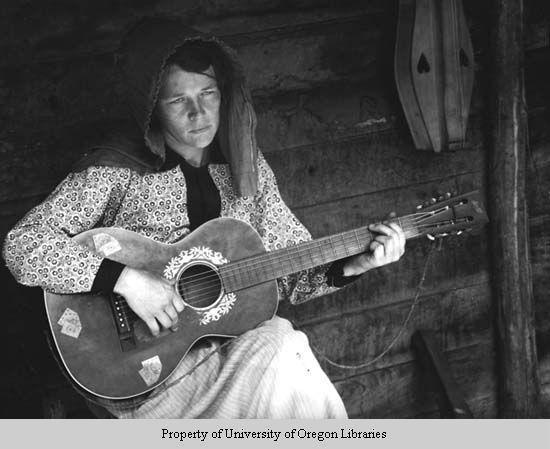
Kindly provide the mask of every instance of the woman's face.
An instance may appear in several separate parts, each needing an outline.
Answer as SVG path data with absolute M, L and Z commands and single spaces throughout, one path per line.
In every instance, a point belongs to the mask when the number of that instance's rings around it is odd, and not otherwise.
M 175 65 L 171 65 L 166 69 L 161 82 L 161 87 L 157 104 L 157 114 L 163 134 L 168 145 L 183 150 L 194 150 L 206 148 L 213 141 L 219 126 L 219 112 L 221 100 L 221 95 L 216 80 L 213 68 L 209 67 L 204 73 L 187 72 Z

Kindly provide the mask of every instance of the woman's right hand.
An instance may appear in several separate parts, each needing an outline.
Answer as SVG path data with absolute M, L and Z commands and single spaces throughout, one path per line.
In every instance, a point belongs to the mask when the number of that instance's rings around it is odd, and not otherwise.
M 118 279 L 113 290 L 116 293 L 123 296 L 131 309 L 144 321 L 154 336 L 158 336 L 160 332 L 159 324 L 168 329 L 176 330 L 178 321 L 178 313 L 184 310 L 184 303 L 175 290 L 172 285 L 158 277 L 146 271 L 125 267 Z

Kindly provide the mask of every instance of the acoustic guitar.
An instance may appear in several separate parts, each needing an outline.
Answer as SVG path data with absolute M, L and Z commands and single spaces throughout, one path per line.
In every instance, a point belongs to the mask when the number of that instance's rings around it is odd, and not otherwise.
M 367 226 L 277 250 L 266 252 L 259 235 L 249 224 L 233 218 L 217 218 L 206 223 L 175 244 L 160 243 L 139 234 L 119 228 L 96 228 L 74 236 L 76 241 L 103 256 L 137 269 L 147 270 L 169 282 L 187 305 L 179 316 L 180 325 L 176 331 L 165 330 L 154 338 L 146 325 L 131 310 L 123 298 L 117 295 L 89 294 L 75 294 L 63 295 L 45 292 L 45 304 L 52 335 L 61 363 L 76 386 L 95 397 L 113 400 L 135 398 L 163 384 L 196 341 L 207 336 L 237 336 L 273 317 L 278 305 L 277 278 L 364 252 L 373 237 Z M 487 218 L 477 191 L 441 201 L 394 220 L 402 226 L 407 240 L 426 235 L 433 238 L 472 229 L 486 222 Z

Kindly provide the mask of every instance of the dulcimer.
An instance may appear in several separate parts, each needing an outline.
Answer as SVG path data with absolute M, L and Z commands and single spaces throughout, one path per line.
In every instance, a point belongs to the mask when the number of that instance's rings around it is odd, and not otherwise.
M 398 92 L 416 149 L 431 149 L 437 152 L 447 149 L 457 149 L 466 146 L 466 132 L 474 79 L 474 68 L 473 49 L 461 0 L 400 0 L 394 60 L 395 78 Z
M 278 303 L 277 278 L 365 252 L 373 236 L 367 226 L 324 237 L 281 249 L 267 252 L 257 231 L 246 222 L 231 218 L 217 218 L 202 225 L 178 242 L 171 244 L 160 243 L 137 233 L 119 228 L 94 228 L 72 238 L 92 251 L 131 267 L 151 272 L 172 286 L 185 303 L 185 308 L 179 315 L 179 325 L 176 331 L 164 330 L 155 338 L 144 323 L 134 314 L 123 297 L 112 294 L 56 294 L 45 291 L 45 306 L 55 348 L 62 366 L 70 378 L 80 390 L 98 398 L 115 400 L 134 398 L 152 390 L 166 381 L 198 339 L 210 336 L 235 337 L 274 317 Z M 426 235 L 438 237 L 471 229 L 485 223 L 488 219 L 477 191 L 444 200 L 393 220 L 400 224 L 408 240 Z

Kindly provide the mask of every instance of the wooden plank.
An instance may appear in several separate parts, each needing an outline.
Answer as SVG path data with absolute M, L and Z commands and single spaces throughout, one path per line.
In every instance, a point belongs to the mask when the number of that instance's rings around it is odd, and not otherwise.
M 548 291 L 550 291 L 550 153 L 550 137 L 547 124 L 548 119 L 546 110 L 542 110 L 530 114 L 529 120 L 530 132 L 530 145 L 527 163 L 526 195 L 530 222 L 530 255 L 535 315 L 537 354 L 540 360 L 550 354 L 550 304 L 548 300 Z M 534 88 L 532 94 L 536 101 L 545 98 L 545 94 Z M 543 77 L 546 73 L 543 67 L 538 72 L 537 76 Z M 534 80 L 527 79 L 531 82 L 533 88 Z
M 75 130 L 87 135 L 89 130 L 111 122 L 126 114 L 120 94 L 111 72 L 100 73 L 96 64 L 93 69 L 79 65 L 63 67 L 54 82 L 45 75 L 37 80 L 25 78 L 24 73 L 13 73 L 18 85 L 3 89 L 0 83 L 0 121 L 5 125 L 0 131 L 0 153 L 9 155 L 15 151 L 20 152 L 35 148 L 40 144 L 48 150 L 65 134 L 74 134 L 71 150 L 78 151 L 83 139 Z M 404 126 L 401 108 L 393 94 L 393 85 L 387 80 L 382 82 L 383 73 L 376 77 L 356 82 L 349 81 L 331 82 L 305 90 L 293 91 L 273 91 L 267 96 L 256 96 L 254 100 L 258 121 L 257 135 L 259 146 L 267 152 L 330 140 L 358 137 L 377 131 L 391 129 Z M 467 141 L 478 146 L 482 140 L 480 117 L 474 114 L 470 120 Z M 472 106 L 478 112 L 482 106 L 481 101 L 476 101 Z M 408 131 L 403 130 L 403 135 L 408 136 Z
M 490 338 L 491 333 L 487 326 L 489 322 L 489 283 L 481 286 L 465 289 L 455 294 L 447 293 L 422 299 L 421 304 L 427 304 L 417 310 L 401 342 L 390 353 L 373 367 L 380 368 L 365 374 L 350 375 L 353 371 L 331 369 L 321 362 L 336 384 L 352 417 L 378 418 L 399 417 L 414 417 L 426 408 L 417 404 L 427 401 L 417 372 L 412 373 L 406 369 L 416 370 L 416 367 L 410 367 L 412 358 L 408 343 L 408 338 L 413 329 L 426 325 L 443 332 L 439 338 L 444 341 L 447 348 L 455 348 L 465 344 L 468 349 L 465 354 L 471 354 L 471 348 L 467 345 L 473 341 L 484 341 Z M 331 358 L 342 361 L 367 360 L 383 349 L 395 334 L 397 322 L 406 314 L 410 303 L 370 310 L 367 315 L 354 311 L 344 315 L 342 323 L 335 325 L 334 321 L 323 325 L 313 324 L 306 327 L 312 345 L 318 347 Z M 452 363 L 452 367 L 464 370 L 460 376 L 460 386 L 466 393 L 469 404 L 470 398 L 487 394 L 492 388 L 484 380 L 493 375 L 492 367 L 486 369 L 482 376 L 479 372 L 480 363 L 461 360 Z M 470 405 L 478 417 L 496 416 L 487 412 L 487 407 L 480 408 L 474 404 Z M 492 363 L 493 351 L 487 351 L 480 359 L 485 363 Z M 476 379 L 475 386 L 470 383 L 472 378 Z M 453 317 L 447 316 L 450 310 Z M 368 343 L 364 342 L 366 334 Z
M 303 324 L 295 324 L 309 336 L 311 346 L 332 361 L 339 364 L 351 366 L 369 363 L 366 367 L 356 370 L 356 372 L 365 372 L 408 362 L 413 358 L 410 342 L 411 335 L 417 329 L 429 329 L 434 331 L 446 350 L 470 345 L 487 339 L 491 332 L 489 321 L 489 282 L 420 297 L 408 323 L 399 334 L 401 327 L 410 311 L 413 298 L 398 303 L 375 307 L 364 306 L 360 308 L 343 310 L 338 316 L 324 316 L 316 320 L 309 319 Z M 354 371 L 341 370 L 325 362 L 318 357 L 325 370 L 333 377 L 351 375 Z M 400 336 L 388 352 L 385 352 L 398 334 Z M 377 358 L 383 353 L 383 357 Z
M 417 330 L 412 336 L 411 341 L 417 355 L 417 359 L 420 363 L 422 372 L 424 386 L 435 393 L 442 418 L 450 418 L 469 419 L 473 418 L 472 412 L 464 399 L 464 394 L 460 389 L 456 383 L 453 373 L 446 358 L 443 354 L 436 339 L 431 331 Z
M 397 263 L 371 271 L 355 282 L 336 292 L 321 298 L 316 298 L 296 306 L 284 301 L 279 304 L 279 314 L 288 318 L 299 325 L 310 325 L 338 320 L 341 316 L 359 313 L 400 304 L 409 304 L 416 294 L 421 277 L 423 266 L 418 263 L 418 257 L 427 256 L 427 249 L 418 245 L 408 249 L 406 255 Z M 433 295 L 441 295 L 465 286 L 483 285 L 489 281 L 484 254 L 469 255 L 467 247 L 452 251 L 443 247 L 443 251 L 432 254 L 432 258 L 421 293 L 422 297 Z M 463 267 L 461 263 L 471 263 L 470 267 Z M 479 239 L 479 244 L 484 240 Z
M 527 157 L 527 164 L 528 174 L 526 182 L 526 192 L 530 222 L 530 254 L 535 314 L 534 319 L 536 331 L 536 338 L 537 356 L 542 365 L 550 353 L 550 304 L 548 300 L 548 292 L 550 288 L 550 230 L 550 152 L 550 137 L 548 125 L 548 113 L 547 100 L 550 94 L 546 81 L 549 75 L 548 66 L 550 59 L 550 52 L 548 47 L 526 53 L 526 86 L 528 103 L 530 110 L 529 119 L 530 145 Z M 550 417 L 550 390 L 543 377 L 546 372 L 541 366 L 540 372 L 542 389 L 541 394 L 541 401 L 543 405 L 543 416 Z M 548 26 L 548 11 L 537 14 Z
M 394 87 L 376 78 L 362 82 L 345 82 L 325 85 L 305 91 L 281 92 L 272 96 L 259 98 L 255 103 L 259 119 L 257 134 L 260 147 L 266 152 L 270 152 L 322 142 L 358 138 L 382 131 L 398 132 L 404 141 L 410 141 L 410 135 L 403 118 L 401 108 L 393 96 Z M 480 114 L 472 114 L 467 132 L 467 141 L 475 148 L 480 148 L 482 140 Z M 475 101 L 474 107 L 478 113 L 482 110 L 482 101 Z
M 524 3 L 524 19 L 526 24 L 524 34 L 524 45 L 527 50 L 546 47 L 549 46 L 550 9 L 548 3 L 544 1 L 529 1 Z
M 399 118 L 399 106 L 384 93 L 386 89 L 377 81 L 358 83 L 345 82 L 327 85 L 303 92 L 284 92 L 257 99 L 255 107 L 258 117 L 257 135 L 259 146 L 266 152 L 327 141 L 360 137 L 378 131 L 400 128 L 404 125 Z M 107 80 L 95 96 L 75 88 L 70 100 L 59 102 L 57 97 L 39 100 L 49 88 L 43 85 L 39 92 L 25 91 L 26 87 L 22 85 L 22 93 L 27 94 L 21 104 L 12 99 L 8 115 L 13 115 L 15 121 L 0 132 L 0 153 L 8 158 L 14 153 L 23 153 L 28 151 L 70 153 L 75 153 L 73 157 L 77 157 L 83 146 L 102 128 L 113 126 L 117 115 L 124 116 L 115 93 L 111 91 Z M 479 116 L 474 116 L 470 123 L 468 140 L 479 147 L 482 140 Z M 40 122 L 29 129 L 30 124 L 24 120 L 17 120 L 18 114 Z M 33 112 L 33 106 L 40 106 L 40 113 Z M 80 100 L 84 102 L 85 108 L 77 107 Z M 31 103 L 24 103 L 34 95 Z M 79 98 L 84 95 L 95 99 Z M 403 136 L 409 136 L 404 129 Z
M 361 136 L 379 130 L 395 127 L 395 107 L 380 93 L 382 89 L 378 83 L 370 84 L 340 83 L 301 93 L 294 92 L 278 94 L 262 99 L 256 105 L 258 120 L 257 138 L 260 148 L 267 152 L 329 140 Z M 113 121 L 117 113 L 124 115 L 107 81 L 101 89 L 92 89 L 97 94 L 94 100 L 83 98 L 87 94 L 76 88 L 67 99 L 51 110 L 46 98 L 40 100 L 49 90 L 45 84 L 39 93 L 27 91 L 23 85 L 21 94 L 27 94 L 21 104 L 14 100 L 9 101 L 15 104 L 10 106 L 14 121 L 13 126 L 0 130 L 0 153 L 6 161 L 16 156 L 30 163 L 40 157 L 57 160 L 62 169 L 66 170 L 85 148 L 87 142 Z M 39 124 L 30 128 L 29 120 L 37 120 Z M 81 108 L 76 105 L 81 99 L 85 107 Z M 29 119 L 17 120 L 18 114 Z M 103 118 L 94 120 L 99 114 L 103 114 Z
M 306 27 L 287 26 L 271 32 L 270 38 L 261 39 L 251 36 L 235 45 L 247 72 L 250 84 L 256 98 L 274 95 L 274 91 L 300 90 L 300 105 L 315 112 L 315 106 L 305 102 L 302 93 L 323 84 L 341 81 L 348 83 L 363 83 L 363 88 L 373 84 L 373 90 L 383 91 L 384 102 L 391 101 L 397 105 L 390 67 L 377 60 L 380 53 L 391 52 L 388 42 L 393 38 L 383 20 L 374 20 L 369 16 L 357 16 L 346 19 L 342 18 L 323 23 L 312 23 Z M 74 123 L 85 120 L 98 119 L 106 115 L 112 117 L 124 114 L 122 91 L 117 79 L 111 53 L 60 60 L 39 66 L 5 67 L 0 73 L 0 106 L 0 115 L 6 122 L 0 129 L 2 139 L 7 139 L 8 130 L 16 135 L 38 127 L 45 131 L 61 123 Z M 362 99 L 364 107 L 371 107 L 370 98 Z M 343 119 L 340 124 L 348 122 Z
M 547 45 L 541 45 L 534 49 L 525 51 L 525 75 L 526 105 L 529 111 L 529 125 L 530 143 L 532 150 L 540 142 L 548 142 L 549 138 L 548 119 L 548 108 L 550 93 L 550 87 L 547 82 L 550 75 L 550 47 Z M 539 23 L 535 25 L 534 31 L 538 33 L 542 30 L 547 29 L 550 25 L 549 17 L 542 12 L 538 17 Z M 548 40 L 548 35 L 543 38 Z M 530 45 L 527 40 L 526 45 Z M 528 35 L 525 39 L 529 39 Z
M 331 20 L 311 23 L 298 26 L 288 25 L 263 32 L 261 36 L 251 32 L 246 27 L 235 39 L 230 36 L 223 37 L 228 44 L 234 47 L 243 63 L 251 89 L 272 89 L 285 84 L 300 88 L 329 78 L 333 80 L 349 75 L 365 78 L 365 70 L 372 68 L 380 39 L 389 33 L 382 28 L 383 21 L 369 15 L 352 15 Z M 113 71 L 113 60 L 111 52 L 65 59 L 57 59 L 48 64 L 40 63 L 42 77 L 36 74 L 37 68 L 32 65 L 21 67 L 15 65 L 3 67 L 2 74 L 4 85 L 8 87 L 29 84 L 29 79 L 39 83 L 37 78 L 44 78 L 56 82 L 63 67 L 74 69 L 85 67 L 104 74 L 101 78 L 108 79 Z M 13 78 L 13 73 L 18 73 L 24 78 L 19 81 Z M 94 81 L 94 75 L 83 79 Z
M 330 0 L 305 0 L 294 4 L 279 0 L 272 1 L 260 0 L 203 2 L 199 3 L 189 0 L 177 1 L 163 0 L 138 4 L 128 2 L 113 4 L 105 1 L 101 6 L 81 0 L 57 6 L 37 4 L 14 5 L 12 0 L 0 18 L 0 27 L 7 31 L 2 50 L 6 56 L 2 63 L 10 65 L 32 61 L 43 61 L 70 57 L 74 55 L 103 53 L 114 51 L 127 26 L 142 16 L 164 14 L 180 17 L 187 23 L 206 31 L 214 32 L 223 36 L 241 32 L 254 32 L 312 21 L 321 21 L 344 15 L 348 17 L 375 13 L 388 8 L 383 0 L 371 0 L 358 4 L 353 0 L 342 0 L 336 9 Z
M 550 214 L 550 142 L 542 144 L 542 143 L 531 148 L 528 155 L 527 168 L 528 170 L 526 182 L 526 197 L 528 208 L 529 217 L 535 217 Z
M 550 418 L 550 354 L 546 354 L 545 356 L 539 358 L 539 371 L 541 382 L 541 393 L 542 411 L 541 418 Z
M 440 179 L 386 189 L 377 192 L 348 196 L 344 195 L 336 200 L 312 206 L 292 207 L 293 211 L 315 237 L 319 237 L 358 227 L 385 217 L 391 211 L 396 211 L 400 215 L 414 212 L 416 206 L 428 200 L 435 195 L 442 194 L 447 192 L 462 193 L 478 189 L 484 190 L 483 182 L 484 178 L 480 171 L 471 173 L 454 175 Z M 36 196 L 22 197 L 12 200 L 8 200 L 0 203 L 0 235 L 3 223 L 13 223 L 31 208 L 40 202 L 45 197 L 43 193 Z M 284 173 L 278 172 L 277 176 L 284 177 Z
M 270 152 L 327 141 L 336 141 L 342 139 L 356 138 L 383 130 L 394 129 L 397 125 L 399 108 L 394 99 L 387 95 L 388 86 L 384 86 L 380 80 L 372 79 L 359 82 L 332 83 L 307 90 L 284 92 L 255 99 L 255 106 L 258 116 L 257 134 L 259 146 L 266 152 Z
M 382 34 L 381 23 L 369 17 L 365 20 L 320 26 L 315 34 L 310 28 L 305 36 L 291 36 L 281 39 L 259 43 L 252 42 L 236 49 L 244 65 L 246 75 L 253 93 L 268 92 L 274 90 L 286 90 L 307 89 L 328 81 L 346 80 L 353 81 L 372 78 L 379 68 L 380 63 L 377 59 Z
M 290 206 L 295 208 L 339 198 L 344 195 L 351 196 L 401 185 L 406 185 L 427 180 L 435 180 L 461 173 L 468 173 L 478 170 L 481 165 L 482 153 L 475 149 L 439 155 L 419 154 L 412 149 L 408 136 L 402 136 L 395 131 L 367 135 L 365 139 L 347 142 L 331 142 L 280 153 L 276 155 L 268 154 L 267 158 L 278 176 L 279 184 Z M 14 151 L 0 167 L 0 181 L 5 187 L 0 194 L 0 201 L 45 194 L 69 171 L 69 167 L 78 156 L 76 149 L 73 154 L 69 150 L 72 139 L 81 131 L 83 142 L 93 129 L 83 129 L 79 126 L 74 128 L 73 134 L 56 136 L 51 143 L 39 145 L 26 151 Z M 32 172 L 34 177 L 25 176 Z
M 531 264 L 533 283 L 533 293 L 535 309 L 536 342 L 537 346 L 537 353 L 540 360 L 550 355 L 550 303 L 548 300 L 548 293 L 550 290 L 550 215 L 545 219 L 535 225 L 530 227 L 531 259 Z
M 196 27 L 223 36 L 230 36 L 244 32 L 254 33 L 329 20 L 336 18 L 371 14 L 381 16 L 380 20 L 394 22 L 396 14 L 395 5 L 383 0 L 372 0 L 360 2 L 356 0 L 341 0 L 336 8 L 331 0 L 303 0 L 298 3 L 290 3 L 283 0 L 270 1 L 260 0 L 202 2 L 161 0 L 153 2 L 143 2 L 139 4 L 125 2 L 113 4 L 108 2 L 92 6 L 84 0 L 75 1 L 62 6 L 35 4 L 10 0 L 3 8 L 3 13 L 0 19 L 0 28 L 7 31 L 1 47 L 3 58 L 2 65 L 66 58 L 76 55 L 105 53 L 113 51 L 128 24 L 145 15 L 164 14 L 179 16 Z M 548 20 L 538 4 L 531 9 L 527 3 L 526 7 L 527 23 L 525 41 L 527 50 L 548 47 Z M 487 11 L 482 3 L 468 0 L 463 3 L 478 52 L 485 44 L 484 34 L 486 29 Z
M 381 129 L 394 126 L 390 107 L 377 91 L 376 86 L 362 87 L 355 85 L 337 85 L 314 91 L 301 95 L 295 94 L 270 97 L 257 106 L 259 125 L 257 134 L 260 147 L 267 152 L 291 146 L 295 146 L 350 136 L 359 136 Z M 0 151 L 7 168 L 7 177 L 0 176 L 0 182 L 17 191 L 19 199 L 22 195 L 45 194 L 69 169 L 72 164 L 86 148 L 88 142 L 95 139 L 102 128 L 107 127 L 111 120 L 94 121 L 84 120 L 77 113 L 73 118 L 76 122 L 71 125 L 69 118 L 59 126 L 54 111 L 33 117 L 40 122 L 52 127 L 47 131 L 34 128 L 28 132 L 22 132 L 27 125 L 24 120 L 18 124 L 22 129 L 5 129 L 8 134 L 0 144 Z M 28 177 L 21 176 L 17 171 L 33 173 L 32 191 L 27 193 L 18 183 L 19 178 L 24 182 Z M 73 106 L 61 107 L 60 118 L 69 113 Z M 92 111 L 85 108 L 80 113 L 94 115 Z M 22 114 L 27 112 L 32 115 L 31 111 L 18 111 Z M 52 125 L 52 120 L 56 120 L 56 125 Z M 39 110 L 49 109 L 41 106 Z
M 545 386 L 545 388 L 546 388 L 550 387 L 550 354 L 540 358 L 539 370 L 541 374 L 540 379 L 541 377 L 541 384 Z
M 550 59 L 550 47 L 545 47 L 532 51 L 526 51 L 525 56 L 525 79 L 526 95 L 528 102 L 528 106 L 530 110 L 535 110 L 539 108 L 544 108 L 548 107 L 548 96 L 550 92 L 546 81 L 550 73 L 548 63 Z
M 371 17 L 379 21 L 387 21 L 392 19 L 393 8 L 382 0 L 360 2 L 349 0 L 336 6 L 332 4 L 323 4 L 316 2 L 306 5 L 287 4 L 284 8 L 272 8 L 263 11 L 259 14 L 242 14 L 212 18 L 204 17 L 196 20 L 194 26 L 204 32 L 219 36 L 226 40 L 230 40 L 234 43 L 245 40 L 271 40 L 275 32 L 278 36 L 287 35 L 314 29 L 320 24 L 326 25 L 332 22 L 356 22 L 359 17 Z
M 4 116 L 12 114 L 13 122 L 0 127 L 4 130 L 8 130 L 20 123 L 25 133 L 30 127 L 35 128 L 38 122 L 48 129 L 60 122 L 66 122 L 104 115 L 107 111 L 111 114 L 122 111 L 112 81 L 111 59 L 109 55 L 101 55 L 96 59 L 79 59 L 63 62 L 59 61 L 50 73 L 44 65 L 38 70 L 5 70 L 0 80 L 0 96 L 5 104 L 12 103 Z M 278 35 L 296 34 L 296 23 L 292 23 L 288 26 L 276 27 L 283 24 L 285 14 L 272 13 L 266 21 L 266 27 L 277 28 Z M 297 23 L 303 24 L 307 22 L 314 25 L 316 20 L 331 17 L 331 11 L 315 9 L 306 13 Z M 34 74 L 38 73 L 35 89 L 28 91 L 29 82 L 28 73 Z M 370 2 L 365 8 L 376 12 L 385 9 Z M 21 122 L 21 117 L 32 117 L 32 124 Z M 13 95 L 10 91 L 23 93 L 12 101 Z M 40 33 L 47 31 L 47 27 L 41 22 Z M 342 13 L 340 8 L 333 11 L 336 17 Z M 102 29 L 109 30 L 113 25 L 104 25 Z M 86 34 L 86 42 L 94 39 Z M 233 16 L 227 20 L 242 20 Z M 236 24 L 228 28 L 237 31 Z M 278 136 L 287 135 L 283 130 Z M 19 80 L 25 83 L 11 84 Z M 61 98 L 58 92 L 67 94 Z M 285 33 L 285 29 L 295 30 Z M 43 82 L 51 78 L 53 82 Z M 312 33 L 308 28 L 306 35 Z M 37 11 L 26 11 L 31 14 Z M 71 41 L 71 49 L 75 42 Z M 307 14 L 312 14 L 309 20 Z M 258 25 L 259 30 L 264 25 Z M 339 122 L 346 123 L 346 119 Z M 479 15 L 476 10 L 474 15 Z M 71 86 L 77 87 L 71 90 Z M 368 117 L 365 122 L 372 118 Z
M 366 221 L 370 221 L 384 216 L 391 210 L 406 212 L 410 211 L 413 205 L 419 204 L 437 192 L 463 192 L 481 188 L 482 174 L 478 173 L 446 177 L 439 180 L 409 184 L 406 189 L 401 188 L 389 189 L 386 195 L 363 195 L 339 198 L 334 204 L 324 204 L 313 206 L 311 213 L 302 212 L 303 207 L 294 207 L 294 211 L 315 236 L 321 236 L 364 225 Z M 0 235 L 4 235 L 7 230 L 29 209 L 40 202 L 56 183 L 60 181 L 82 148 L 70 152 L 72 136 L 78 134 L 85 136 L 83 128 L 78 126 L 74 130 L 63 133 L 59 141 L 48 144 L 39 141 L 33 150 L 19 151 L 15 154 L 17 161 L 9 162 L 9 158 L 5 159 L 3 180 L 5 201 L 0 203 Z M 276 175 L 283 181 L 279 183 L 286 199 L 284 179 L 286 175 L 282 163 L 275 167 Z M 51 147 L 55 154 L 47 153 L 44 147 Z M 33 177 L 21 176 L 25 173 L 33 173 Z M 331 217 L 327 220 L 327 211 L 331 211 Z M 10 147 L 9 152 L 15 150 Z M 2 170 L 0 166 L 0 180 Z
M 342 396 L 349 415 L 354 418 L 411 418 L 429 415 L 433 415 L 437 408 L 433 398 L 428 395 L 423 387 L 416 360 L 381 370 L 346 378 L 336 382 L 336 388 Z M 445 352 L 461 390 L 465 392 L 466 400 L 476 417 L 485 418 L 496 417 L 496 382 L 494 370 L 493 344 L 486 342 L 455 350 Z
M 495 418 L 497 415 L 497 403 L 495 395 L 482 395 L 482 396 L 469 399 L 469 403 L 474 415 L 479 419 L 482 418 L 486 419 Z M 436 410 L 431 410 L 422 412 L 413 416 L 408 416 L 404 418 L 425 419 L 436 419 L 440 418 L 439 412 Z
M 408 138 L 405 140 L 395 132 L 381 132 L 368 136 L 364 139 L 336 144 L 328 143 L 301 148 L 274 154 L 265 155 L 276 174 L 281 191 L 290 207 L 295 208 L 324 203 L 345 196 L 351 196 L 429 181 L 434 181 L 460 174 L 472 173 L 478 170 L 482 162 L 482 152 L 475 150 L 466 150 L 452 153 L 436 154 L 414 151 Z
M 49 126 L 98 118 L 106 113 L 110 116 L 124 115 L 124 101 L 121 97 L 122 88 L 118 82 L 112 55 L 106 54 L 92 57 L 61 61 L 38 68 L 33 66 L 22 68 L 17 67 L 5 68 L 0 75 L 0 98 L 5 106 L 0 111 L 6 123 L 2 128 L 15 130 L 34 127 L 38 124 L 44 129 L 49 128 L 44 121 L 49 120 Z M 368 81 L 379 68 L 375 61 L 377 43 L 370 25 L 358 22 L 351 25 L 347 22 L 342 24 L 332 23 L 327 27 L 319 27 L 316 33 L 289 36 L 264 42 L 252 40 L 236 48 L 242 61 L 249 80 L 249 84 L 256 97 L 282 90 L 308 89 L 330 81 Z M 350 42 L 359 40 L 359 54 L 347 54 L 342 48 L 350 48 Z
M 523 1 L 498 0 L 493 11 L 496 25 L 492 33 L 492 52 L 491 57 L 493 69 L 491 135 L 489 182 L 491 201 L 491 237 L 493 261 L 492 268 L 497 328 L 497 345 L 499 356 L 499 382 L 500 416 L 509 418 L 536 417 L 539 413 L 539 385 L 534 330 L 532 322 L 533 311 L 532 282 L 529 269 L 527 217 L 525 203 L 525 155 L 527 140 L 527 117 L 524 105 L 523 50 Z
M 395 211 L 399 216 L 415 212 L 416 206 L 422 204 L 431 198 L 448 192 L 457 193 L 464 193 L 474 190 L 484 191 L 484 175 L 480 171 L 466 174 L 452 175 L 445 178 L 405 185 L 397 185 L 393 188 L 352 196 L 343 196 L 337 200 L 316 205 L 294 208 L 293 211 L 302 222 L 310 231 L 315 238 L 359 227 L 385 218 L 391 211 Z

